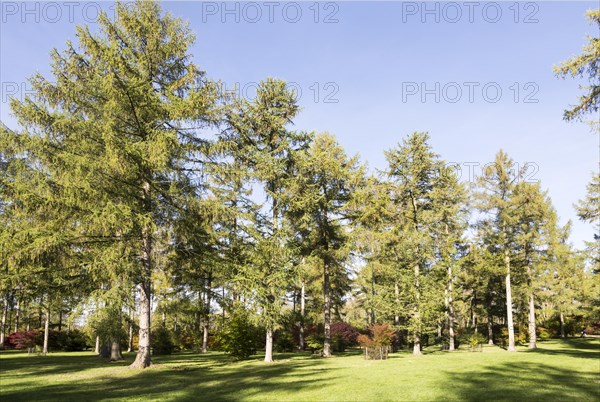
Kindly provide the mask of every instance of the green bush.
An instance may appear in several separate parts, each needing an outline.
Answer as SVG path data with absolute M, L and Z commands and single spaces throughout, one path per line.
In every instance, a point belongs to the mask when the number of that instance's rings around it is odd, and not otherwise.
M 275 336 L 274 343 L 274 349 L 278 352 L 292 352 L 295 347 L 293 336 L 291 332 L 283 330 L 277 331 Z
M 250 323 L 248 313 L 241 307 L 234 310 L 229 318 L 219 332 L 215 335 L 215 343 L 218 348 L 236 359 L 244 359 L 256 353 L 256 338 L 259 332 L 255 326 Z
M 169 332 L 164 326 L 160 326 L 153 331 L 151 335 L 152 337 L 152 353 L 155 355 L 167 355 L 172 354 L 175 347 L 173 341 Z
M 470 348 L 474 348 L 486 342 L 487 342 L 487 338 L 482 334 L 478 332 L 470 335 L 468 339 L 468 344 L 472 347 Z
M 324 341 L 323 336 L 319 333 L 314 333 L 306 337 L 305 342 L 306 346 L 315 354 L 321 354 L 323 351 L 324 345 Z
M 551 339 L 552 335 L 552 333 L 546 328 L 542 327 L 538 327 L 536 328 L 537 332 L 537 336 L 538 336 L 540 340 L 547 340 Z
M 64 341 L 63 345 L 62 350 L 69 351 L 82 351 L 86 349 L 88 345 L 88 339 L 84 332 L 76 329 L 75 329 L 68 332 Z

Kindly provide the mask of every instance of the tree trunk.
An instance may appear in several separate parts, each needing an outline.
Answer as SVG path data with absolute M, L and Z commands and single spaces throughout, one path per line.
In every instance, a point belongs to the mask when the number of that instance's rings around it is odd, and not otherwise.
M 40 299 L 40 302 L 38 308 L 38 317 L 39 323 L 38 328 L 41 328 L 43 325 L 43 312 L 42 308 L 43 298 L 42 296 Z
M 374 306 L 375 286 L 375 285 L 374 264 L 371 264 L 371 300 L 370 319 L 370 323 L 371 325 L 375 325 L 375 313 Z
M 415 293 L 414 320 L 413 326 L 415 326 L 413 334 L 414 343 L 413 348 L 413 355 L 421 355 L 420 321 L 421 320 L 420 315 L 419 302 L 420 304 L 420 291 L 419 287 L 420 285 L 419 281 L 420 269 L 418 262 L 414 267 Z
M 132 323 L 129 324 L 128 339 L 128 345 L 127 352 L 129 353 L 133 351 L 133 327 Z
M 15 321 L 14 332 L 18 332 L 20 316 L 20 303 L 18 299 L 16 299 L 15 319 Z
M 117 339 L 113 339 L 111 343 L 111 346 L 110 361 L 118 361 L 123 360 L 123 357 L 121 351 L 120 341 Z
M 212 273 L 209 273 L 207 279 L 206 293 L 204 311 L 203 330 L 202 353 L 208 353 L 208 343 L 210 320 L 211 287 L 212 285 Z
M 271 328 L 267 328 L 266 333 L 265 352 L 265 356 L 264 361 L 267 362 L 273 362 L 273 331 Z
M 45 356 L 48 352 L 48 348 L 49 330 L 50 310 L 50 307 L 48 306 L 46 310 L 46 315 L 44 327 L 44 333 L 43 348 L 42 352 Z
M 301 285 L 300 302 L 300 318 L 299 341 L 299 346 L 301 351 L 305 350 L 304 332 L 305 306 L 305 284 L 303 280 Z
M 62 309 L 59 309 L 59 314 L 58 331 L 60 332 L 62 329 Z
M 151 365 L 150 327 L 151 301 L 151 293 L 150 289 L 151 283 L 148 281 L 142 284 L 140 294 L 139 334 L 138 350 L 135 361 L 129 366 L 132 368 L 145 368 Z
M 529 326 L 528 324 L 529 330 L 529 349 L 536 349 L 537 345 L 536 344 L 536 335 L 535 308 L 534 297 L 533 293 L 530 293 L 529 298 Z
M 420 335 L 419 331 L 415 330 L 413 334 L 414 345 L 413 346 L 413 355 L 420 355 L 422 354 L 421 349 Z
M 560 317 L 560 334 L 561 338 L 565 339 L 566 337 L 565 330 L 564 315 L 562 311 L 561 310 Z
M 8 294 L 5 299 L 5 303 L 2 315 L 2 318 L 0 332 L 0 346 L 4 346 L 5 336 L 6 326 L 6 322 L 8 310 Z
M 488 343 L 489 345 L 493 345 L 494 344 L 493 337 L 493 317 L 491 313 L 488 313 L 488 320 L 487 324 L 488 332 Z
M 447 271 L 448 275 L 447 289 L 448 311 L 448 325 L 449 347 L 450 352 L 455 350 L 455 344 L 454 323 L 455 319 L 454 315 L 453 294 L 453 278 L 452 267 L 449 263 Z
M 128 338 L 128 347 L 127 351 L 128 353 L 133 351 L 133 329 L 134 311 L 135 307 L 131 308 L 130 306 L 129 315 Z M 134 306 L 135 304 L 135 296 L 134 298 Z
M 323 285 L 324 299 L 323 314 L 324 312 L 324 333 L 323 356 L 326 357 L 331 357 L 331 306 L 330 283 L 330 278 L 329 267 L 327 262 L 325 262 L 324 267 L 324 281 Z
M 101 351 L 100 350 L 100 338 L 97 334 L 96 338 L 95 347 L 95 354 L 99 355 Z
M 506 270 L 506 276 L 505 280 L 506 294 L 507 322 L 508 334 L 508 346 L 507 351 L 512 352 L 516 351 L 515 342 L 513 316 L 512 307 L 513 309 L 512 300 L 511 282 L 510 267 L 510 259 L 509 252 L 507 247 L 505 247 L 504 254 L 504 259 Z
M 399 302 L 399 288 L 397 280 L 394 284 L 395 300 L 395 304 L 394 325 L 397 326 L 400 324 L 400 318 L 398 314 Z
M 129 366 L 132 368 L 145 368 L 151 366 L 151 346 L 150 342 L 151 314 L 151 278 L 153 269 L 152 256 L 152 236 L 150 224 L 145 224 L 142 229 L 141 240 L 141 257 L 142 273 L 140 291 L 139 333 L 139 342 L 137 355 L 135 361 Z M 144 199 L 144 208 L 146 212 L 150 213 L 152 209 L 150 194 L 150 183 L 146 181 L 143 183 Z
M 536 349 L 536 327 L 535 308 L 534 293 L 532 283 L 532 277 L 531 260 L 527 266 L 528 285 L 529 291 L 529 296 L 528 300 L 529 304 L 528 325 L 529 333 L 529 349 Z

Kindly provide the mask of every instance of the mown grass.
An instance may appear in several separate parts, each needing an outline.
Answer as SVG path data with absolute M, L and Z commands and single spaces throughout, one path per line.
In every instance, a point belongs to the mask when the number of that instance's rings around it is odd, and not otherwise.
M 25 352 L 0 352 L 0 401 L 33 400 L 87 401 L 94 400 L 268 400 L 315 401 L 452 400 L 478 401 L 489 400 L 529 401 L 536 400 L 600 400 L 600 339 L 587 338 L 562 341 L 555 340 L 540 343 L 540 348 L 533 352 L 521 347 L 517 353 L 509 353 L 497 347 L 485 345 L 482 352 L 442 352 L 430 347 L 423 356 L 415 357 L 407 353 L 394 353 L 385 361 L 365 361 L 359 353 L 348 353 L 328 359 L 314 358 L 307 354 L 279 354 L 274 364 L 264 364 L 259 357 L 236 363 L 219 353 L 200 354 L 184 353 L 153 358 L 154 366 L 145 370 L 131 370 L 126 366 L 133 360 L 134 354 L 126 354 L 124 362 L 108 363 L 89 352 L 57 353 L 46 356 L 28 356 Z

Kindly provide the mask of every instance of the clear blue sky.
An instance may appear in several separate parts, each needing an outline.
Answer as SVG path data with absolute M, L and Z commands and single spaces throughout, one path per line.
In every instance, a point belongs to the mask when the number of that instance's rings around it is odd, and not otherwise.
M 429 131 L 434 148 L 445 160 L 463 164 L 463 179 L 468 179 L 468 163 L 489 163 L 501 147 L 519 164 L 529 162 L 537 165 L 530 175 L 548 190 L 563 223 L 570 219 L 574 221 L 572 240 L 578 248 L 593 237 L 593 226 L 577 221 L 572 205 L 583 196 L 592 172 L 598 170 L 599 154 L 598 134 L 593 135 L 585 123 L 567 123 L 562 120 L 562 111 L 577 100 L 580 81 L 555 79 L 552 66 L 581 51 L 586 36 L 599 34 L 584 18 L 585 11 L 598 6 L 598 2 L 521 2 L 474 3 L 471 7 L 463 3 L 423 2 L 310 2 L 234 3 L 185 1 L 163 3 L 164 9 L 187 20 L 198 39 L 192 51 L 196 62 L 213 78 L 223 80 L 229 89 L 237 82 L 251 97 L 253 84 L 270 75 L 296 83 L 303 93 L 300 99 L 303 110 L 296 122 L 297 129 L 325 131 L 335 134 L 350 154 L 358 153 L 373 168 L 384 168 L 383 150 L 392 147 L 412 131 Z M 110 3 L 29 3 L 3 1 L 0 32 L 2 95 L 0 117 L 8 126 L 14 126 L 6 101 L 7 95 L 22 96 L 27 89 L 25 78 L 38 71 L 48 74 L 49 54 L 52 47 L 64 48 L 65 40 L 74 38 L 74 24 L 88 22 L 94 27 L 97 4 L 109 9 Z

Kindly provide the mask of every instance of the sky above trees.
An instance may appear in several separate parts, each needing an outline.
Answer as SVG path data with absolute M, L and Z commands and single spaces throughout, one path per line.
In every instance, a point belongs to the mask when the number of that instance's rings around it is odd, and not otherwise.
M 357 153 L 373 168 L 385 169 L 384 149 L 389 149 L 412 131 L 429 131 L 433 148 L 448 161 L 462 164 L 462 181 L 480 173 L 480 166 L 493 161 L 497 149 L 502 148 L 521 166 L 526 162 L 534 163 L 538 171 L 531 171 L 531 180 L 541 180 L 543 188 L 548 189 L 562 222 L 573 219 L 572 240 L 578 248 L 592 237 L 593 226 L 578 221 L 572 204 L 584 197 L 591 171 L 597 171 L 598 139 L 584 122 L 563 122 L 562 111 L 576 101 L 579 92 L 577 79 L 556 79 L 551 67 L 580 52 L 587 34 L 594 34 L 594 29 L 584 17 L 585 11 L 595 6 L 596 2 L 547 2 L 525 3 L 499 2 L 500 16 L 495 13 L 498 9 L 480 5 L 471 10 L 461 5 L 459 21 L 455 9 L 444 7 L 445 3 L 427 3 L 428 14 L 421 3 L 402 2 L 344 2 L 328 3 L 298 2 L 298 7 L 279 4 L 270 9 L 259 2 L 260 15 L 245 3 L 229 3 L 225 10 L 220 2 L 162 2 L 163 9 L 188 20 L 198 39 L 191 49 L 195 62 L 213 78 L 223 80 L 226 89 L 239 85 L 243 94 L 253 97 L 256 83 L 268 75 L 292 82 L 301 92 L 299 103 L 303 110 L 296 121 L 296 129 L 332 132 L 350 155 Z M 60 2 L 55 10 L 43 2 L 30 4 L 26 10 L 21 3 L 3 3 L 0 42 L 2 60 L 0 117 L 10 128 L 15 124 L 8 109 L 8 96 L 23 97 L 29 89 L 25 79 L 38 71 L 47 76 L 51 48 L 73 37 L 75 24 L 88 22 L 94 30 L 97 7 L 110 8 L 110 3 L 102 2 L 86 7 L 78 3 L 70 8 Z M 501 88 L 502 94 L 496 103 L 495 88 Z M 469 98 L 470 87 L 473 91 L 472 103 Z M 462 94 L 457 100 L 457 85 Z

